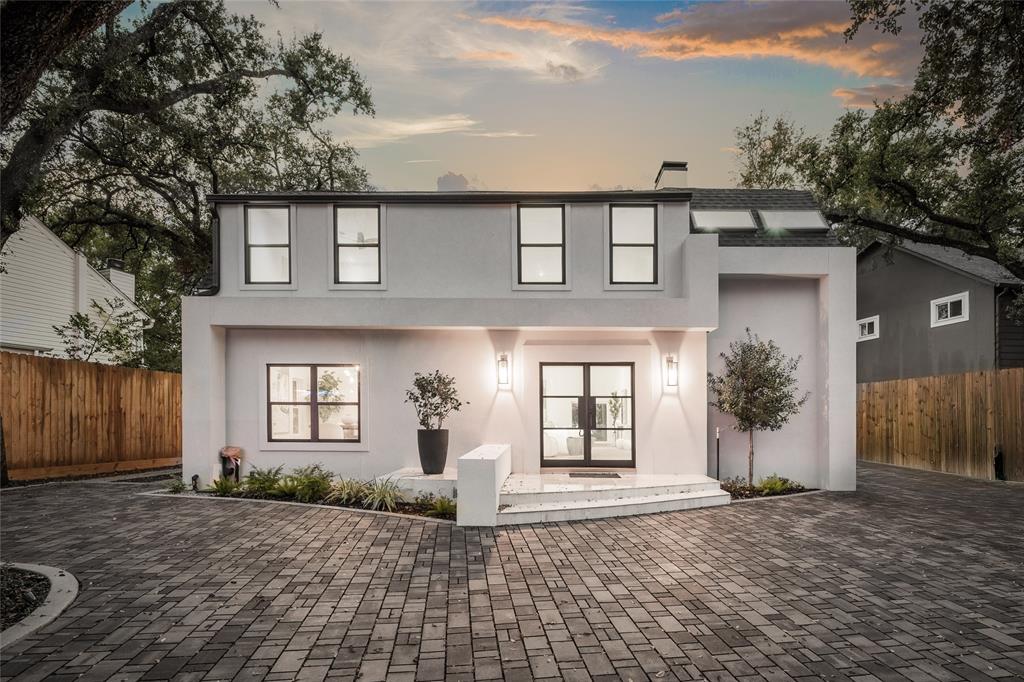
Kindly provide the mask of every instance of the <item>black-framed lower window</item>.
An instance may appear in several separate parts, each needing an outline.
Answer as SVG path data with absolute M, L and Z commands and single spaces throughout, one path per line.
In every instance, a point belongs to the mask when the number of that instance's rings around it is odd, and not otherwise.
M 381 223 L 379 206 L 357 206 L 347 205 L 334 207 L 334 227 L 335 275 L 334 280 L 336 284 L 381 284 Z
M 539 284 L 558 285 L 566 283 L 565 272 L 565 221 L 563 205 L 518 205 L 517 245 L 518 253 L 518 284 Z
M 611 204 L 610 209 L 609 238 L 609 278 L 611 284 L 656 284 L 658 280 L 658 236 L 656 205 L 622 204 Z
M 245 279 L 246 284 L 289 284 L 291 280 L 290 208 L 286 206 L 246 206 L 244 219 Z
M 360 366 L 356 364 L 267 364 L 267 420 L 268 440 L 272 442 L 361 442 Z

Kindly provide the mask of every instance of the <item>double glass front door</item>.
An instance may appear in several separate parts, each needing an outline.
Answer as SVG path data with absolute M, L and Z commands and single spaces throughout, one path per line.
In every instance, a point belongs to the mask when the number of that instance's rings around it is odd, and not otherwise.
M 541 466 L 561 467 L 592 466 L 600 467 L 635 466 L 634 408 L 634 363 L 541 363 Z

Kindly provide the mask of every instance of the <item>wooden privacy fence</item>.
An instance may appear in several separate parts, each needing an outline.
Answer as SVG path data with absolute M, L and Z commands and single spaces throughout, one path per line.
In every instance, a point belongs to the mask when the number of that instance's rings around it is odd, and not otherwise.
M 14 480 L 26 480 L 169 466 L 181 463 L 181 376 L 176 374 L 4 352 L 0 352 L 0 413 L 9 475 Z
M 1007 369 L 866 383 L 857 386 L 857 455 L 863 460 L 990 479 L 994 478 L 994 457 L 998 447 L 1004 454 L 1006 479 L 1024 481 L 1024 368 Z

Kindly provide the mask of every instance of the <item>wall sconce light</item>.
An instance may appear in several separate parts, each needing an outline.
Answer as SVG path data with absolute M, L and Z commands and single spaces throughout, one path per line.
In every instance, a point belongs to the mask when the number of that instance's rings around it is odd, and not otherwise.
M 498 386 L 502 388 L 508 388 L 510 384 L 510 358 L 508 353 L 500 353 L 497 357 L 497 362 Z
M 665 356 L 665 384 L 669 387 L 678 387 L 678 362 L 676 356 L 671 354 Z

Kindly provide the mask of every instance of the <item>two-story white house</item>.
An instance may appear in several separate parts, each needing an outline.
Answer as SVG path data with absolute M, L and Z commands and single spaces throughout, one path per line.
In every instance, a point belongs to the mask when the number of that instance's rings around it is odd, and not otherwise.
M 721 369 L 720 353 L 749 328 L 800 357 L 799 385 L 813 397 L 782 432 L 757 434 L 756 474 L 778 473 L 819 489 L 848 490 L 855 487 L 855 252 L 834 242 L 810 194 L 796 191 L 661 188 L 648 191 L 522 192 L 300 192 L 210 196 L 217 238 L 214 287 L 183 302 L 184 476 L 198 475 L 204 484 L 218 475 L 218 450 L 227 443 L 243 447 L 245 466 L 321 464 L 340 475 L 367 478 L 418 466 L 415 413 L 403 396 L 415 373 L 438 369 L 455 377 L 466 406 L 450 419 L 449 464 L 484 444 L 497 444 L 512 476 L 604 470 L 631 476 L 727 477 L 745 473 L 746 437 L 729 430 L 731 420 L 708 409 L 707 372 Z M 308 385 L 328 373 L 342 384 L 342 402 L 320 405 Z M 722 427 L 721 472 L 715 470 L 715 427 Z M 459 475 L 460 515 L 465 492 Z

